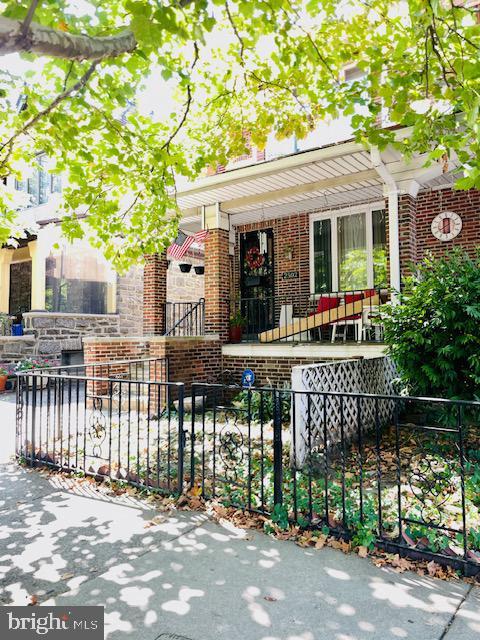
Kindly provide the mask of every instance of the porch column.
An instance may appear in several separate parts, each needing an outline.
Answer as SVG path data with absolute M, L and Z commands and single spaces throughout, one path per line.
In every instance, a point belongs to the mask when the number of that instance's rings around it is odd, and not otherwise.
M 31 304 L 31 310 L 45 310 L 46 276 L 46 261 L 49 250 L 49 246 L 41 241 L 40 237 L 35 241 L 29 242 L 28 246 L 29 252 L 32 262 Z
M 5 249 L 0 249 L 0 313 L 9 313 L 10 280 L 10 266 L 13 255 L 13 250 L 4 248 Z
M 164 335 L 165 331 L 165 311 L 167 291 L 167 262 L 166 251 L 161 254 L 154 254 L 145 256 L 143 298 L 143 331 L 144 335 Z
M 230 294 L 230 269 L 229 246 L 229 215 L 222 212 L 218 204 L 204 207 L 203 223 L 204 227 L 210 230 L 205 242 L 205 330 L 207 334 L 218 334 L 222 343 L 228 342 L 229 328 Z

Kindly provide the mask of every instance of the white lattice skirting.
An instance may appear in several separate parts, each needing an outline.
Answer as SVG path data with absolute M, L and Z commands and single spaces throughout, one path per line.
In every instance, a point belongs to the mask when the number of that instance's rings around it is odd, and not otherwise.
M 292 372 L 292 390 L 296 391 L 294 412 L 292 410 L 291 432 L 292 442 L 295 435 L 296 456 L 292 453 L 292 462 L 299 468 L 303 466 L 308 455 L 308 450 L 324 451 L 324 435 L 326 431 L 326 445 L 328 449 L 342 441 L 342 431 L 345 442 L 352 440 L 361 429 L 362 433 L 372 428 L 375 424 L 377 413 L 380 424 L 384 424 L 393 418 L 394 402 L 387 400 L 334 396 L 300 393 L 307 391 L 370 394 L 383 395 L 394 395 L 393 382 L 397 376 L 395 365 L 389 357 L 349 360 L 336 362 L 293 367 Z

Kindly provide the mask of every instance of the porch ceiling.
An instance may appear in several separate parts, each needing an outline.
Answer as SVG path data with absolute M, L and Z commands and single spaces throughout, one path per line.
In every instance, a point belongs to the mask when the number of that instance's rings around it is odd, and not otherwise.
M 384 198 L 384 183 L 372 165 L 370 153 L 353 141 L 341 144 L 309 151 L 267 162 L 235 169 L 203 179 L 178 190 L 179 207 L 185 212 L 181 228 L 193 229 L 198 226 L 201 206 L 219 202 L 223 211 L 230 213 L 233 224 L 238 225 L 260 220 L 286 216 L 303 211 L 325 209 L 343 205 L 348 206 Z M 425 158 L 419 157 L 407 162 L 395 149 L 388 149 L 382 153 L 382 160 L 400 188 L 406 191 L 424 186 L 436 188 L 451 184 L 451 175 L 443 173 L 440 165 L 424 166 Z

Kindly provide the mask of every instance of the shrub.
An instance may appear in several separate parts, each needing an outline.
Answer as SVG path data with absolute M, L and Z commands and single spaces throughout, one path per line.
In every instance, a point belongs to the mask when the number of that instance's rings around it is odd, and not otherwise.
M 256 423 L 273 421 L 274 413 L 273 391 L 259 391 L 252 389 L 251 391 L 244 389 L 234 398 L 233 402 L 234 406 L 246 412 L 250 409 L 251 420 Z M 288 424 L 290 420 L 290 409 L 291 399 L 289 393 L 282 393 L 280 389 L 282 421 L 282 424 Z
M 416 274 L 408 278 L 399 297 L 399 304 L 387 307 L 384 319 L 385 337 L 389 353 L 397 365 L 401 377 L 410 393 L 439 397 L 473 399 L 477 396 L 480 385 L 480 251 L 475 259 L 455 249 L 443 258 L 428 257 L 417 268 Z

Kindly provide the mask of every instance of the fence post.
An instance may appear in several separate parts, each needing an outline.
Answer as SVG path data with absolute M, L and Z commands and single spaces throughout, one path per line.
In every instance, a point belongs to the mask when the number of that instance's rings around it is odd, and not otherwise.
M 178 385 L 178 457 L 178 469 L 177 473 L 178 477 L 178 493 L 179 495 L 183 492 L 184 470 L 184 459 L 185 439 L 185 435 L 183 427 L 184 423 L 184 384 L 182 383 Z
M 37 378 L 34 374 L 32 384 L 32 409 L 31 416 L 32 414 L 31 451 L 31 456 L 30 465 L 33 466 L 35 465 L 35 457 L 36 435 L 36 404 L 37 396 Z
M 281 394 L 276 387 L 273 391 L 273 405 L 274 409 L 273 430 L 273 462 L 274 484 L 274 503 L 275 505 L 283 503 L 283 493 L 282 489 L 283 479 L 283 466 L 282 455 L 283 451 L 282 442 L 282 399 Z

